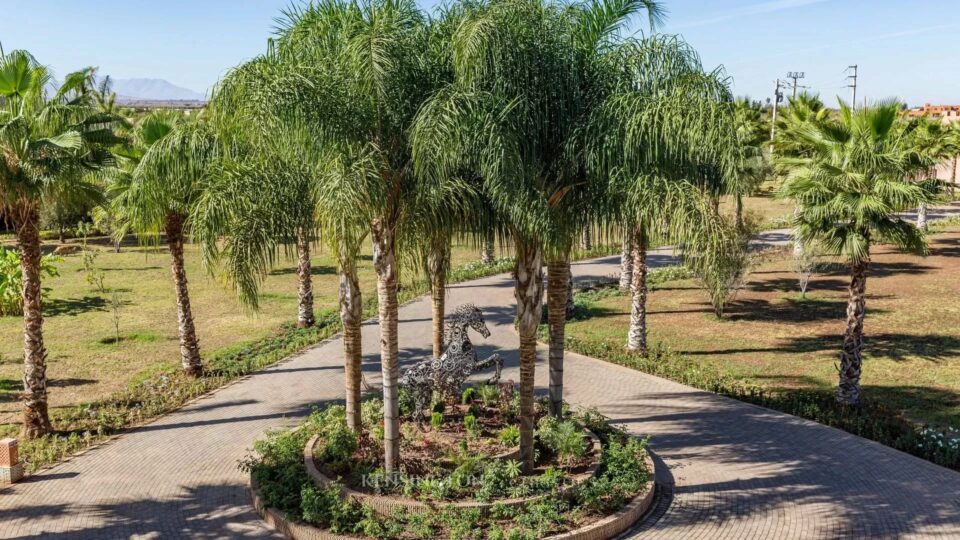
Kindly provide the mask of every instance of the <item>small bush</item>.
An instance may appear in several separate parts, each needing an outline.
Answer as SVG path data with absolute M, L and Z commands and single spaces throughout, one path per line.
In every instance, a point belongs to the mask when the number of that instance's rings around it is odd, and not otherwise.
M 509 446 L 518 446 L 520 441 L 520 431 L 518 426 L 514 425 L 510 425 L 503 428 L 499 433 L 498 438 L 504 443 Z

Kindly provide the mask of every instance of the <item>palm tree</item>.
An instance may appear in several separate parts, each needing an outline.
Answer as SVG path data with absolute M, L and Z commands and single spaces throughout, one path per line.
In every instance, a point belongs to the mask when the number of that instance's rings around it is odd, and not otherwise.
M 763 123 L 760 109 L 744 98 L 739 98 L 734 102 L 733 118 L 737 143 L 737 152 L 732 173 L 729 177 L 728 188 L 735 200 L 735 214 L 734 219 L 737 229 L 743 231 L 745 226 L 743 212 L 743 197 L 748 195 L 758 188 L 768 174 L 768 169 L 762 147 L 767 143 L 767 130 Z
M 912 121 L 910 127 L 912 143 L 916 152 L 932 165 L 929 168 L 918 172 L 916 176 L 919 181 L 935 178 L 937 166 L 956 154 L 956 147 L 951 128 L 939 120 L 923 116 Z M 927 202 L 920 202 L 917 208 L 916 227 L 925 233 L 928 229 L 927 216 Z
M 925 236 L 915 225 L 900 218 L 895 214 L 932 200 L 937 188 L 936 182 L 913 182 L 914 175 L 930 166 L 930 162 L 912 147 L 910 131 L 900 117 L 900 105 L 894 102 L 884 102 L 853 111 L 841 102 L 839 117 L 824 120 L 794 133 L 799 157 L 778 156 L 778 162 L 789 174 L 782 188 L 782 194 L 796 201 L 799 209 L 795 219 L 796 234 L 803 243 L 817 241 L 826 253 L 843 257 L 849 266 L 851 279 L 848 292 L 847 318 L 840 357 L 837 402 L 846 405 L 859 405 L 861 398 L 860 378 L 862 366 L 863 334 L 866 304 L 865 292 L 872 244 L 879 242 L 889 243 L 901 250 L 923 254 L 926 249 Z
M 12 222 L 16 230 L 23 280 L 24 344 L 24 382 L 22 436 L 32 438 L 52 432 L 47 403 L 46 350 L 44 344 L 41 293 L 39 218 L 42 207 L 77 193 L 96 193 L 99 187 L 90 181 L 87 173 L 110 160 L 104 146 L 117 142 L 111 130 L 114 117 L 97 113 L 82 90 L 90 82 L 72 73 L 54 96 L 48 99 L 45 89 L 52 79 L 48 70 L 26 52 L 17 50 L 0 56 L 0 156 L 0 209 Z
M 280 24 L 277 53 L 295 55 L 308 69 L 310 82 L 326 95 L 324 99 L 312 103 L 317 136 L 323 139 L 330 155 L 356 168 L 355 182 L 345 186 L 369 227 L 374 246 L 374 266 L 377 276 L 377 285 L 384 406 L 384 467 L 388 473 L 395 471 L 399 462 L 398 355 L 397 335 L 398 239 L 413 215 L 437 212 L 441 201 L 456 201 L 466 186 L 451 176 L 421 176 L 413 173 L 409 135 L 414 116 L 445 72 L 435 65 L 430 42 L 431 30 L 427 20 L 411 0 L 374 0 L 358 2 L 331 1 L 288 10 Z
M 578 146 L 578 131 L 604 96 L 606 64 L 620 39 L 619 32 L 631 17 L 644 9 L 655 23 L 662 11 L 653 1 L 609 0 L 576 5 L 526 0 L 478 5 L 468 13 L 453 35 L 454 82 L 440 91 L 423 107 L 414 130 L 414 161 L 422 175 L 443 176 L 467 164 L 479 176 L 484 194 L 512 236 L 517 260 L 514 272 L 518 328 L 520 336 L 520 405 L 521 461 L 526 472 L 533 469 L 533 394 L 537 330 L 541 317 L 544 261 L 548 265 L 550 333 L 550 399 L 552 412 L 558 413 L 562 402 L 563 333 L 567 298 L 570 249 L 589 218 L 582 212 L 590 191 Z
M 178 117 L 170 124 L 171 117 L 155 116 L 145 123 L 141 130 L 144 151 L 133 171 L 127 194 L 121 200 L 124 205 L 123 212 L 132 227 L 141 237 L 164 234 L 171 257 L 171 270 L 175 288 L 182 371 L 191 376 L 201 376 L 203 368 L 190 302 L 184 258 L 184 245 L 193 224 L 191 217 L 194 207 L 204 193 L 206 168 L 222 153 L 212 128 L 201 118 Z
M 716 194 L 721 190 L 737 145 L 732 133 L 733 118 L 729 91 L 722 71 L 704 72 L 696 53 L 679 39 L 668 36 L 655 36 L 623 46 L 614 89 L 592 119 L 584 134 L 589 172 L 603 183 L 605 213 L 616 223 L 625 223 L 630 238 L 624 241 L 624 252 L 633 257 L 629 266 L 631 282 L 620 286 L 632 292 L 631 320 L 625 345 L 628 350 L 644 354 L 647 350 L 646 307 L 648 267 L 646 253 L 652 239 L 669 240 L 701 253 L 697 260 L 704 264 L 712 260 L 710 248 L 724 237 L 715 210 Z

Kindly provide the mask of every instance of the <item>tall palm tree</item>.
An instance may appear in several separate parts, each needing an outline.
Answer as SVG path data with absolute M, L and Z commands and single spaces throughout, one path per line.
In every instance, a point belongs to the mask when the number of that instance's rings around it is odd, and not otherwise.
M 190 376 L 201 376 L 203 368 L 190 301 L 184 257 L 184 246 L 193 224 L 191 215 L 205 188 L 207 167 L 222 152 L 212 128 L 201 118 L 176 117 L 172 124 L 167 123 L 171 118 L 157 115 L 147 121 L 141 131 L 145 150 L 133 171 L 128 191 L 121 201 L 125 206 L 123 212 L 132 227 L 141 237 L 164 235 L 171 257 L 171 272 L 174 283 L 178 318 L 178 329 L 182 370 Z
M 644 40 L 629 43 L 620 50 L 620 68 L 616 73 L 615 86 L 584 132 L 588 169 L 603 185 L 605 213 L 616 223 L 626 223 L 631 237 L 624 242 L 624 250 L 632 255 L 631 282 L 620 286 L 632 292 L 631 322 L 628 331 L 626 349 L 644 354 L 647 349 L 646 308 L 648 263 L 645 255 L 652 239 L 669 240 L 702 253 L 697 259 L 708 263 L 710 250 L 723 236 L 714 203 L 725 179 L 729 177 L 730 164 L 737 146 L 733 133 L 733 118 L 729 91 L 722 71 L 706 72 L 692 49 L 677 38 L 669 36 L 655 36 Z
M 910 131 L 900 117 L 900 105 L 895 102 L 884 102 L 854 111 L 841 102 L 839 116 L 816 123 L 794 133 L 799 157 L 777 156 L 778 162 L 789 173 L 781 192 L 797 202 L 799 210 L 795 218 L 795 231 L 802 242 L 816 241 L 825 252 L 843 257 L 850 269 L 846 326 L 840 356 L 837 402 L 847 405 L 859 405 L 861 398 L 860 378 L 862 367 L 863 338 L 866 309 L 866 290 L 871 246 L 878 242 L 890 243 L 900 250 L 923 254 L 926 249 L 925 236 L 915 225 L 899 217 L 895 214 L 932 200 L 938 186 L 936 182 L 913 182 L 913 177 L 930 166 L 930 161 L 917 152 L 912 144 Z
M 399 462 L 398 353 L 397 341 L 398 239 L 412 215 L 437 212 L 442 201 L 456 201 L 464 186 L 451 176 L 425 176 L 413 174 L 409 136 L 412 121 L 424 100 L 432 93 L 443 70 L 434 66 L 428 21 L 411 0 L 376 0 L 352 2 L 334 0 L 289 10 L 280 22 L 277 53 L 295 55 L 309 70 L 309 81 L 327 94 L 323 100 L 312 103 L 317 134 L 333 156 L 357 169 L 356 182 L 346 186 L 368 225 L 373 242 L 381 336 L 381 367 L 383 384 L 385 471 L 394 472 Z
M 0 209 L 12 222 L 16 232 L 23 278 L 24 346 L 24 381 L 22 435 L 26 438 L 38 437 L 51 431 L 47 402 L 46 350 L 44 345 L 40 263 L 41 256 L 39 227 L 40 211 L 43 206 L 78 193 L 93 194 L 99 189 L 86 173 L 109 162 L 109 154 L 104 147 L 117 142 L 112 132 L 113 116 L 98 113 L 90 104 L 85 89 L 91 84 L 80 75 L 90 70 L 67 76 L 67 82 L 49 99 L 44 90 L 52 80 L 50 73 L 27 52 L 18 50 L 0 56 L 0 193 Z
M 540 323 L 543 292 L 543 263 L 548 263 L 550 329 L 550 403 L 554 413 L 559 412 L 562 396 L 563 332 L 567 297 L 570 249 L 586 222 L 582 206 L 589 198 L 588 182 L 576 143 L 578 130 L 604 96 L 607 50 L 616 48 L 620 31 L 632 16 L 645 10 L 654 22 L 662 15 L 659 6 L 651 1 L 612 0 L 573 5 L 532 0 L 482 4 L 469 12 L 453 36 L 454 82 L 440 91 L 423 107 L 414 130 L 414 163 L 426 176 L 442 176 L 466 164 L 481 178 L 482 190 L 512 236 L 517 260 L 514 272 L 520 349 L 520 403 L 521 461 L 526 472 L 533 469 L 533 395 L 537 327 Z

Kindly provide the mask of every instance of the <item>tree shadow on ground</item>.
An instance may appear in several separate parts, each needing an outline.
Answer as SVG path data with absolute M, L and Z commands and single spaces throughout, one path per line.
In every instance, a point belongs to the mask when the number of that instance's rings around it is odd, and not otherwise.
M 183 487 L 180 495 L 168 498 L 151 498 L 79 505 L 52 504 L 21 507 L 0 511 L 0 520 L 15 528 L 19 523 L 23 531 L 39 529 L 43 532 L 21 532 L 21 538 L 53 538 L 69 540 L 73 539 L 150 537 L 211 539 L 216 538 L 271 538 L 276 536 L 260 519 L 250 504 L 246 488 L 241 484 L 204 484 Z M 51 523 L 48 531 L 26 526 L 30 523 Z M 84 514 L 88 519 L 81 520 L 72 518 Z M 62 519 L 67 519 L 70 523 L 56 523 Z
M 900 361 L 915 358 L 936 362 L 948 360 L 960 354 L 960 337 L 946 334 L 916 334 L 894 333 L 871 334 L 867 333 L 865 337 L 864 353 L 868 361 L 872 358 L 884 358 Z M 839 333 L 785 338 L 777 346 L 767 347 L 750 347 L 713 350 L 678 350 L 677 353 L 695 356 L 728 355 L 746 353 L 778 352 L 785 353 L 810 353 L 826 351 L 839 351 L 842 344 L 842 337 Z
M 311 276 L 330 275 L 336 275 L 336 268 L 332 266 L 320 265 L 311 265 Z M 298 270 L 296 267 L 286 267 L 284 268 L 278 268 L 270 271 L 269 275 L 273 276 L 288 275 L 296 274 Z
M 9 402 L 19 400 L 19 392 L 21 392 L 23 387 L 23 382 L 15 379 L 5 379 L 0 379 L 0 402 Z
M 662 535 L 704 528 L 707 524 L 716 523 L 716 535 L 747 520 L 767 521 L 766 527 L 793 527 L 801 513 L 809 519 L 804 534 L 811 537 L 882 537 L 929 532 L 929 528 L 944 527 L 951 531 L 960 525 L 960 515 L 953 500 L 960 487 L 960 475 L 852 435 L 805 420 L 708 393 L 648 391 L 599 406 L 602 411 L 634 433 L 651 436 L 653 449 L 667 466 L 682 472 L 675 486 L 672 475 L 658 478 L 662 490 L 667 492 L 669 509 L 658 508 L 639 526 L 639 530 L 655 529 Z M 683 467 L 689 462 L 716 463 L 716 473 L 701 479 Z
M 835 299 L 814 299 L 809 297 L 804 300 L 796 298 L 784 298 L 777 302 L 772 302 L 758 299 L 738 300 L 728 305 L 724 315 L 726 319 L 733 321 L 772 321 L 788 323 L 804 323 L 828 320 L 844 320 L 846 309 L 846 301 Z M 871 314 L 882 313 L 883 310 L 871 309 Z
M 43 305 L 44 315 L 49 317 L 62 316 L 75 316 L 92 311 L 106 311 L 107 301 L 103 298 L 99 296 L 85 296 L 78 298 L 44 300 Z

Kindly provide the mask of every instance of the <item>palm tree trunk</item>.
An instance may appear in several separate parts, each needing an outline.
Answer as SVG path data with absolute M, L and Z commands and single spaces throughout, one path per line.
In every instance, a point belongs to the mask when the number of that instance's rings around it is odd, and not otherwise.
M 743 203 L 743 199 L 741 194 L 737 193 L 735 196 L 735 225 L 738 231 L 742 232 L 744 229 L 744 215 L 743 217 L 744 210 Z
M 493 230 L 490 229 L 486 232 L 481 253 L 481 260 L 482 264 L 489 266 L 493 264 L 495 260 L 495 248 L 494 243 L 495 239 Z
M 26 202 L 28 206 L 20 209 L 16 225 L 17 238 L 21 261 L 24 328 L 24 383 L 21 436 L 26 439 L 36 438 L 51 432 L 52 428 L 48 414 L 46 366 L 46 351 L 44 346 L 42 326 L 43 326 L 41 277 L 40 272 L 41 257 L 39 227 L 39 210 L 34 202 Z
M 867 273 L 869 261 L 863 260 L 852 265 L 848 299 L 846 329 L 844 334 L 843 345 L 840 357 L 839 374 L 839 381 L 836 398 L 839 403 L 854 406 L 859 405 L 861 392 L 860 381 L 862 366 L 863 328 L 865 316 L 865 293 Z
M 623 237 L 621 256 L 619 287 L 620 291 L 625 293 L 632 288 L 634 255 L 634 245 L 635 235 L 633 225 L 627 227 Z
M 519 353 L 520 362 L 520 459 L 524 473 L 532 473 L 534 466 L 534 385 L 537 337 L 537 330 L 542 316 L 543 284 L 542 252 L 537 243 L 518 238 L 516 243 L 515 296 L 517 303 L 517 318 L 520 341 Z
M 647 256 L 648 242 L 644 225 L 640 224 L 636 229 L 634 259 L 634 265 L 632 290 L 633 290 L 630 325 L 628 333 L 627 350 L 646 355 L 648 351 L 647 344 L 646 310 L 647 292 L 647 275 L 648 271 Z
M 567 300 L 569 288 L 569 278 L 570 274 L 569 255 L 565 257 L 549 261 L 547 271 L 548 286 L 547 290 L 549 338 L 549 406 L 550 414 L 558 418 L 562 415 L 563 386 L 563 373 L 565 334 L 565 326 L 567 318 Z
M 178 324 L 182 369 L 186 373 L 192 376 L 200 376 L 202 372 L 202 365 L 193 317 L 190 303 L 187 278 L 185 270 L 183 249 L 184 245 L 184 216 L 170 211 L 166 216 L 165 229 L 171 257 L 171 270 L 175 286 L 178 315 Z
M 355 260 L 353 254 L 342 252 L 339 258 L 339 311 L 343 329 L 345 369 L 346 411 L 348 427 L 356 431 L 361 430 L 361 384 L 362 340 L 361 329 L 363 309 L 361 293 Z
M 960 165 L 960 155 L 954 157 L 952 166 L 952 170 L 950 180 L 950 193 L 952 197 L 954 195 L 957 182 L 958 165 Z
M 445 310 L 445 287 L 450 258 L 450 241 L 448 235 L 443 235 L 443 238 L 435 242 L 427 258 L 427 268 L 430 280 L 432 303 L 432 336 L 433 356 L 439 359 L 443 352 L 443 341 Z
M 297 228 L 296 238 L 298 261 L 298 313 L 297 324 L 298 328 L 306 328 L 315 325 L 313 286 L 312 285 L 310 240 L 308 232 L 304 227 Z
M 398 358 L 398 335 L 397 264 L 395 252 L 395 231 L 391 224 L 378 221 L 372 226 L 372 235 L 374 243 L 374 265 L 377 276 L 377 284 L 382 376 L 384 409 L 384 445 L 385 455 L 384 466 L 386 473 L 391 474 L 399 468 L 400 433 L 399 429 L 398 382 L 399 373 Z
M 586 223 L 581 231 L 580 248 L 583 250 L 588 250 L 592 249 L 592 228 L 590 223 Z
M 916 227 L 922 231 L 928 231 L 927 206 L 925 202 L 921 202 L 918 206 L 917 215 L 917 220 Z
M 572 320 L 575 313 L 574 288 L 571 265 L 570 265 L 569 256 L 566 263 L 567 273 L 567 290 L 565 312 L 565 318 L 567 321 Z

